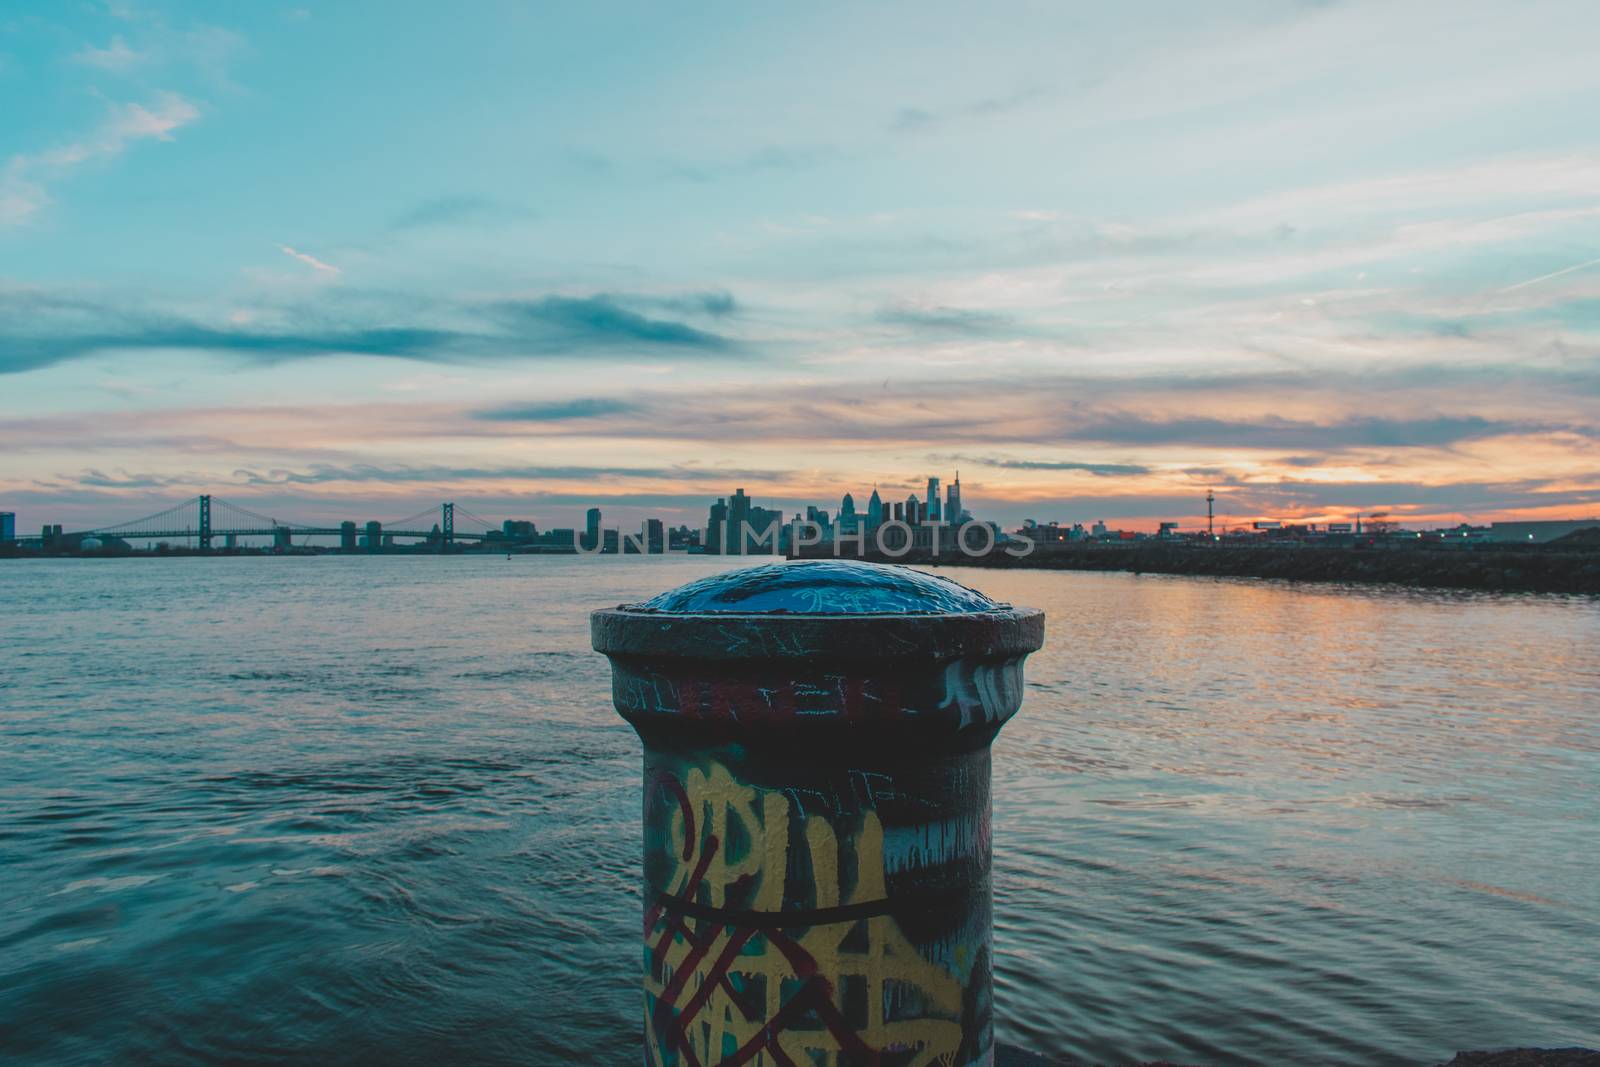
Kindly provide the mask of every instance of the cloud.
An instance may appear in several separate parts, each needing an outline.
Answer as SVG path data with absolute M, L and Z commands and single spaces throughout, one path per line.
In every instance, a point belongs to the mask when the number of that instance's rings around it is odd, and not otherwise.
M 551 296 L 536 300 L 505 302 L 498 306 L 501 315 L 523 339 L 556 348 L 668 346 L 714 352 L 730 350 L 735 347 L 728 338 L 674 321 L 650 318 L 621 306 L 612 296 L 596 295 L 585 298 Z
M 341 272 L 339 268 L 318 259 L 310 254 L 299 251 L 289 246 L 280 244 L 279 248 L 284 254 L 301 262 L 311 267 L 318 272 L 334 276 L 338 276 Z
M 359 317 L 331 314 L 327 308 L 305 307 L 271 316 L 275 325 L 258 325 L 254 316 L 237 317 L 226 328 L 181 316 L 126 310 L 34 291 L 0 292 L 0 374 L 25 372 L 102 352 L 168 350 L 228 354 L 262 363 L 323 356 L 360 355 L 434 362 L 487 361 L 522 358 L 580 358 L 606 352 L 642 357 L 652 353 L 687 352 L 720 357 L 743 351 L 732 339 L 669 319 L 649 317 L 622 306 L 625 299 L 602 294 L 585 298 L 558 296 L 529 300 L 446 306 L 435 312 L 438 322 L 405 322 L 389 302 Z M 285 246 L 285 253 L 327 272 L 334 268 Z
M 0 227 L 19 225 L 31 219 L 50 200 L 43 188 L 37 184 L 23 180 L 18 173 L 0 172 Z
M 1125 445 L 1176 445 L 1257 450 L 1308 449 L 1338 450 L 1363 447 L 1442 447 L 1490 437 L 1547 432 L 1569 428 L 1525 421 L 1488 419 L 1477 415 L 1428 417 L 1411 419 L 1360 417 L 1322 423 L 1276 417 L 1234 420 L 1200 417 L 1155 419 L 1133 415 L 1114 415 L 1086 420 L 1068 419 L 1061 433 L 1071 439 Z
M 175 131 L 201 117 L 198 107 L 176 93 L 161 92 L 149 104 L 131 103 L 113 105 L 100 127 L 82 139 L 61 143 L 37 153 L 21 153 L 11 156 L 0 170 L 0 226 L 21 224 L 32 219 L 50 200 L 45 184 L 90 161 L 117 157 L 132 143 L 143 140 L 171 141 Z
M 1461 481 L 1433 484 L 1415 481 L 1301 482 L 1243 483 L 1218 496 L 1217 513 L 1270 515 L 1314 511 L 1371 512 L 1382 508 L 1398 515 L 1459 511 L 1494 513 L 1555 507 L 1580 508 L 1600 504 L 1600 486 L 1556 488 L 1546 479 L 1517 479 L 1497 482 Z
M 146 55 L 129 47 L 121 36 L 117 34 L 104 49 L 86 45 L 71 57 L 74 62 L 111 72 L 123 73 L 145 61 Z
M 119 153 L 129 142 L 147 138 L 170 141 L 174 131 L 198 119 L 201 115 L 197 107 L 176 93 L 164 92 L 157 95 L 150 106 L 134 103 L 125 104 L 113 109 L 112 116 L 93 145 L 93 149 L 98 155 L 113 155 Z
M 180 350 L 228 353 L 267 363 L 296 358 L 341 355 L 365 355 L 424 360 L 440 359 L 463 343 L 463 336 L 449 331 L 401 327 L 332 330 L 317 332 L 271 332 L 243 329 L 219 329 L 181 320 L 144 320 L 113 332 L 33 337 L 0 335 L 0 373 L 25 372 L 96 353 L 119 351 Z
M 899 110 L 890 123 L 890 129 L 896 132 L 914 132 L 926 129 L 939 122 L 939 117 L 932 112 L 921 108 L 907 107 Z
M 397 217 L 389 226 L 396 231 L 489 222 L 513 214 L 523 214 L 486 197 L 468 194 L 442 196 L 424 201 Z
M 1405 449 L 1453 449 L 1501 436 L 1541 436 L 1571 444 L 1600 438 L 1600 426 L 1576 398 L 1563 409 L 1551 407 L 1552 395 L 1594 393 L 1594 365 L 1575 363 L 1564 367 L 1537 369 L 1432 365 L 1367 375 L 1301 373 L 1178 375 L 1021 373 L 955 380 L 895 379 L 892 390 L 857 382 L 821 383 L 812 379 L 770 380 L 746 386 L 631 394 L 628 408 L 599 421 L 567 420 L 549 430 L 565 437 L 661 438 L 735 444 L 751 440 L 903 447 L 1108 445 L 1118 454 L 1061 459 L 1061 470 L 1103 471 L 1106 476 L 1136 476 L 1150 464 L 1145 451 L 1290 453 L 1306 457 Z M 1008 456 L 999 452 L 966 452 L 950 462 L 992 460 L 1005 469 L 1051 469 L 1049 455 Z M 1206 406 L 1231 412 L 1227 415 L 1191 416 L 1181 413 Z M 475 419 L 497 421 L 499 408 L 473 414 Z M 1420 402 L 1436 409 L 1423 415 L 1405 414 Z M 519 428 L 520 433 L 543 433 L 537 422 Z M 1484 405 L 1485 389 L 1494 391 L 1496 405 Z M 1266 413 L 1286 410 L 1305 413 L 1294 417 Z
M 930 131 L 939 126 L 954 121 L 994 117 L 1017 109 L 1044 95 L 1039 87 L 1024 87 L 1006 95 L 975 100 L 937 111 L 929 108 L 908 106 L 900 108 L 888 123 L 889 131 L 899 134 L 916 134 Z
M 655 304 L 664 309 L 684 314 L 701 314 L 716 318 L 723 318 L 733 316 L 740 310 L 740 306 L 732 294 L 726 291 L 711 291 L 682 296 L 657 298 Z
M 879 309 L 873 317 L 877 322 L 924 331 L 976 336 L 1010 333 L 1016 330 L 1018 324 L 1011 316 L 989 311 L 959 308 L 944 305 L 922 306 L 910 304 L 896 304 Z
M 490 421 L 542 422 L 589 418 L 639 411 L 639 404 L 623 400 L 603 398 L 581 398 L 563 401 L 515 405 L 474 412 L 473 418 Z
M 826 146 L 780 146 L 768 145 L 734 158 L 721 162 L 700 162 L 692 163 L 680 160 L 669 160 L 660 165 L 660 173 L 667 178 L 707 184 L 725 178 L 770 172 L 795 172 L 809 170 L 837 159 L 839 154 L 836 149 Z
M 233 476 L 247 485 L 311 485 L 333 482 L 414 484 L 418 483 L 441 484 L 488 481 L 571 481 L 604 482 L 611 479 L 729 482 L 745 479 L 779 478 L 788 472 L 769 470 L 737 470 L 683 466 L 639 467 L 596 465 L 477 467 L 385 465 L 366 464 L 344 465 L 314 464 L 305 470 L 275 468 L 263 471 L 246 468 L 235 470 Z
M 147 473 L 133 474 L 121 469 L 111 475 L 96 469 L 87 469 L 74 478 L 66 475 L 57 475 L 58 479 L 75 481 L 78 485 L 100 488 L 131 488 L 135 489 L 158 488 L 165 488 L 175 485 L 190 484 L 187 479 L 180 477 L 170 477 Z
M 1098 477 L 1115 476 L 1136 476 L 1150 473 L 1152 468 L 1142 465 L 1072 461 L 1028 460 L 996 456 L 953 455 L 933 458 L 938 461 L 1001 469 L 1038 471 L 1086 472 Z

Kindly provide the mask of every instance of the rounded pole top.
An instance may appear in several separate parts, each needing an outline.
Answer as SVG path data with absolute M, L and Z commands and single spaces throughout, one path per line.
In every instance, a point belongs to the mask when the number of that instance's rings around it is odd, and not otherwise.
M 727 662 L 761 660 L 873 661 L 914 659 L 944 661 L 967 657 L 1001 659 L 1036 652 L 1043 640 L 1043 613 L 998 602 L 949 579 L 905 567 L 844 560 L 820 560 L 768 564 L 711 575 L 642 602 L 594 612 L 590 620 L 594 649 L 610 656 Z
M 774 563 L 708 576 L 661 594 L 641 604 L 626 606 L 623 610 L 656 614 L 795 614 L 826 616 L 849 615 L 919 615 L 966 614 L 999 610 L 1010 607 L 949 579 L 904 567 L 845 560 L 814 560 L 789 563 Z

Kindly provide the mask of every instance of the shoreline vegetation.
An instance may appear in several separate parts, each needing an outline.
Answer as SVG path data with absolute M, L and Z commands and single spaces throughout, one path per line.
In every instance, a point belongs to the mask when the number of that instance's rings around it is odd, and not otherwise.
M 1145 573 L 1183 576 L 1274 579 L 1307 582 L 1385 584 L 1409 587 L 1521 593 L 1600 594 L 1600 545 L 1586 540 L 1572 545 L 1439 547 L 1423 546 L 1345 548 L 1296 545 L 1209 545 L 1202 543 L 1144 541 L 1132 543 L 1041 545 L 1021 558 L 998 551 L 976 556 L 911 553 L 896 558 L 873 552 L 851 557 L 873 562 L 945 566 Z M 830 558 L 826 553 L 810 551 L 801 558 Z

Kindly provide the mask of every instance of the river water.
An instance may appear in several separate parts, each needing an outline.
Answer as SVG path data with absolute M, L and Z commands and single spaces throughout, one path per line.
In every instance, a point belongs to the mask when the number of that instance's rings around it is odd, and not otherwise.
M 587 614 L 737 564 L 711 558 L 333 557 L 18 561 L 0 566 L 0 1060 L 7 1064 L 629 1064 L 639 1062 L 639 748 L 610 707 L 606 662 L 588 649 Z M 945 570 L 996 598 L 1047 610 L 1047 647 L 1029 660 L 1027 702 L 994 748 L 998 1034 L 1008 1043 L 1105 1062 L 1161 1057 L 1212 1064 L 1432 1064 L 1463 1048 L 1600 1043 L 1600 602 L 1124 575 Z

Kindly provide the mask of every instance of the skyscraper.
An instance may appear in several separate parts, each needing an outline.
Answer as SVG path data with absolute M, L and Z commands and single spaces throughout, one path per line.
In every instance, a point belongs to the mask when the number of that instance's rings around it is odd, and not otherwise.
M 723 542 L 725 554 L 746 555 L 748 546 L 745 525 L 751 518 L 751 501 L 741 486 L 729 499 L 727 529 Z
M 883 523 L 884 515 L 884 507 L 876 485 L 869 500 L 866 516 L 868 528 L 875 528 Z
M 705 552 L 712 554 L 722 554 L 724 550 L 724 538 L 727 526 L 728 508 L 725 498 L 718 498 L 709 511 L 708 523 L 705 534 Z
M 600 538 L 601 510 L 597 507 L 587 509 L 586 518 L 586 529 L 584 541 L 584 548 L 593 549 L 600 545 Z
M 964 513 L 961 498 L 959 471 L 957 471 L 954 480 L 947 490 L 947 499 L 945 511 L 945 520 L 953 525 L 963 522 Z
M 929 522 L 937 522 L 941 520 L 940 486 L 940 479 L 936 477 L 929 477 L 927 485 L 926 510 L 926 517 Z
M 12 541 L 16 539 L 15 528 L 15 514 L 11 512 L 0 512 L 0 542 Z

